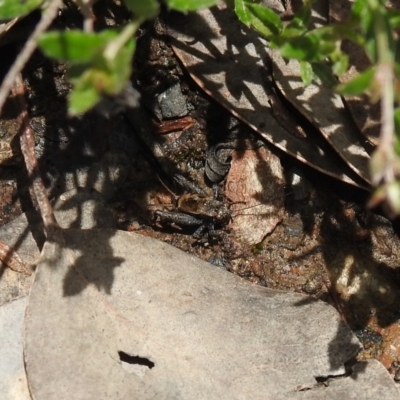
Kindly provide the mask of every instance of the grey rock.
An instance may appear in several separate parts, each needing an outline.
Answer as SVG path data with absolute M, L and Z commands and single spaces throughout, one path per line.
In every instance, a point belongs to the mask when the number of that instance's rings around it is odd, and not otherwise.
M 23 357 L 23 324 L 27 298 L 23 297 L 8 303 L 0 308 L 0 392 L 2 400 L 30 400 L 30 397 L 25 373 Z
M 158 101 L 161 111 L 163 118 L 173 118 L 186 116 L 188 112 L 186 103 L 186 99 L 183 95 L 181 91 L 180 85 L 181 84 L 177 83 L 158 96 Z
M 25 358 L 31 392 L 36 399 L 69 399 L 73 389 L 75 399 L 183 399 L 302 399 L 355 398 L 359 399 L 400 398 L 394 383 L 381 365 L 358 365 L 353 376 L 331 384 L 327 390 L 319 389 L 315 377 L 345 374 L 344 363 L 360 350 L 359 342 L 332 307 L 325 303 L 303 295 L 272 290 L 257 286 L 168 245 L 149 238 L 122 231 L 96 230 L 68 230 L 64 232 L 67 247 L 60 249 L 53 243 L 46 244 L 37 273 L 26 315 L 26 337 Z

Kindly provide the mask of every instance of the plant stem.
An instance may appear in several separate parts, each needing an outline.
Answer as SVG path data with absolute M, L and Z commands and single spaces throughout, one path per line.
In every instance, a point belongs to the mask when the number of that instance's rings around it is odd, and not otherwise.
M 25 97 L 25 89 L 21 74 L 18 74 L 16 78 L 16 83 L 13 88 L 13 94 L 17 101 L 20 111 L 19 120 L 20 118 L 20 139 L 21 149 L 30 180 L 31 179 L 33 189 L 43 222 L 47 238 L 47 240 L 56 242 L 60 244 L 64 242 L 63 241 L 60 228 L 55 218 L 52 207 L 47 197 L 46 189 L 40 175 L 38 162 L 36 158 L 34 149 L 35 145 L 32 131 L 29 125 L 29 117 Z
M 132 22 L 126 25 L 122 31 L 115 39 L 110 42 L 104 52 L 104 57 L 109 60 L 113 60 L 116 56 L 120 50 L 133 36 L 143 21 L 139 19 L 139 21 Z
M 372 181 L 375 186 L 382 182 L 387 183 L 393 182 L 396 179 L 393 166 L 395 158 L 394 147 L 394 135 L 395 131 L 394 122 L 394 89 L 393 54 L 391 50 L 391 32 L 388 26 L 386 18 L 386 9 L 380 4 L 378 0 L 368 0 L 368 4 L 371 13 L 374 17 L 373 20 L 376 43 L 377 67 L 375 78 L 380 89 L 381 105 L 381 123 L 380 142 L 376 152 L 380 152 L 384 154 L 385 164 L 382 168 L 381 172 L 372 177 Z
M 33 32 L 18 55 L 14 63 L 6 75 L 0 88 L 0 113 L 18 75 L 20 73 L 35 50 L 37 46 L 37 39 L 50 25 L 57 15 L 58 9 L 62 6 L 63 2 L 62 0 L 52 0 L 43 13 L 41 19 Z

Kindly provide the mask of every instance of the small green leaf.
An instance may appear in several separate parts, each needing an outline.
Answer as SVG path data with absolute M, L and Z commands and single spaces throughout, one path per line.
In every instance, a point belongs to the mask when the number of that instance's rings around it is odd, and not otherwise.
M 348 55 L 340 52 L 331 57 L 334 62 L 333 66 L 332 67 L 333 73 L 338 76 L 342 75 L 347 71 L 348 67 L 348 63 L 349 59 Z
M 388 12 L 389 22 L 392 29 L 396 29 L 396 28 L 400 27 L 400 12 L 397 10 L 388 10 Z
M 115 95 L 125 88 L 129 80 L 131 73 L 131 66 L 132 58 L 135 46 L 135 42 L 132 38 L 126 45 L 122 47 L 112 59 L 107 58 L 102 54 L 98 54 L 88 63 L 76 65 L 69 69 L 69 80 L 73 83 L 74 88 L 69 101 L 69 113 L 74 114 L 81 113 L 88 110 L 96 104 L 104 94 L 111 95 Z
M 78 30 L 72 30 L 63 32 L 59 31 L 51 31 L 43 34 L 39 39 L 38 44 L 42 51 L 49 57 L 64 61 L 75 62 L 86 62 L 93 58 L 96 53 L 98 53 L 101 48 L 107 44 L 107 42 L 118 34 L 112 30 L 105 30 L 98 34 L 96 33 L 88 33 Z
M 271 36 L 280 34 L 282 30 L 282 23 L 280 17 L 272 10 L 260 4 L 254 4 L 247 0 L 235 0 L 235 12 L 240 21 L 247 26 L 251 26 L 266 38 L 271 39 Z
M 358 25 L 351 21 L 347 21 L 340 24 L 334 24 L 328 27 L 331 29 L 332 40 L 347 39 L 363 47 L 365 42 L 365 36 L 361 35 L 358 29 Z
M 241 22 L 247 26 L 250 26 L 250 22 L 252 17 L 250 12 L 248 9 L 246 2 L 243 0 L 235 0 L 235 3 L 234 10 L 238 18 Z
M 100 96 L 98 92 L 91 86 L 86 87 L 82 85 L 74 88 L 71 92 L 69 98 L 69 115 L 75 115 L 83 113 L 87 111 L 93 107 L 100 100 Z
M 32 11 L 37 8 L 42 4 L 44 0 L 27 0 L 23 1 L 19 0 L 0 0 L 0 20 L 6 20 L 21 16 L 28 14 Z
M 303 61 L 301 61 L 300 64 L 300 71 L 302 80 L 305 86 L 306 86 L 310 85 L 315 76 L 311 65 L 310 63 Z
M 351 12 L 353 18 L 358 21 L 361 20 L 363 14 L 365 10 L 365 0 L 357 0 L 353 3 L 352 7 Z
M 282 35 L 283 36 L 288 38 L 301 35 L 306 32 L 310 23 L 311 19 L 311 8 L 308 6 L 303 6 L 299 11 L 294 17 L 292 21 L 286 26 Z
M 218 3 L 218 0 L 166 0 L 166 2 L 169 8 L 179 11 L 193 11 L 213 6 Z
M 317 53 L 319 48 L 319 44 L 315 36 L 299 36 L 291 39 L 287 41 L 281 46 L 280 51 L 282 56 L 286 58 L 292 58 L 300 60 L 305 60 L 310 61 L 314 59 Z
M 159 5 L 157 0 L 123 0 L 126 6 L 137 16 L 141 17 L 145 19 L 151 19 L 157 16 L 159 9 Z
M 374 78 L 375 72 L 375 68 L 371 67 L 359 75 L 355 78 L 346 83 L 338 85 L 336 88 L 336 92 L 342 95 L 355 96 L 359 95 L 365 92 L 370 86 Z
M 249 4 L 248 7 L 254 19 L 249 22 L 253 26 L 262 33 L 263 32 L 269 32 L 268 36 L 272 33 L 273 35 L 277 35 L 281 33 L 282 29 L 282 23 L 279 15 L 272 10 L 266 7 L 259 4 Z

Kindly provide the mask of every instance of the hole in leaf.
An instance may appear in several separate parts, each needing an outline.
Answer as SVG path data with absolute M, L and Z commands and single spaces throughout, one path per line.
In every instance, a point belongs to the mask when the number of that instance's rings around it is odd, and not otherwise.
M 123 362 L 130 364 L 136 365 L 145 366 L 151 369 L 155 366 L 154 362 L 153 362 L 147 358 L 138 356 L 132 356 L 122 351 L 118 351 L 119 359 Z

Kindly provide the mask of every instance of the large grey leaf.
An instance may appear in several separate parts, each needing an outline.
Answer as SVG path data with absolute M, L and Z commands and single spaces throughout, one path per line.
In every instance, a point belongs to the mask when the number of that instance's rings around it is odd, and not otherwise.
M 345 107 L 342 98 L 320 83 L 312 83 L 305 88 L 300 76 L 300 63 L 296 60 L 287 61 L 282 58 L 277 51 L 273 51 L 274 67 L 274 77 L 277 85 L 288 100 L 311 122 L 318 127 L 326 139 L 349 166 L 351 168 L 367 182 L 369 182 L 369 155 L 360 143 L 360 136 Z
M 334 385 L 315 391 L 315 377 L 344 373 L 343 363 L 360 349 L 359 343 L 331 306 L 302 295 L 271 290 L 254 285 L 163 243 L 128 232 L 97 230 L 66 230 L 64 235 L 67 248 L 59 248 L 55 243 L 46 243 L 36 274 L 26 315 L 25 361 L 30 390 L 35 400 L 92 399 L 243 399 L 334 398 Z M 386 371 L 378 368 L 377 378 L 364 365 L 359 372 L 360 379 L 345 378 L 351 394 L 361 399 L 376 398 L 375 387 L 386 390 L 384 398 L 398 398 L 398 392 Z M 311 388 L 303 393 L 297 390 Z M 367 386 L 358 383 L 365 380 Z M 343 394 L 342 385 L 337 386 Z
M 294 157 L 331 176 L 361 187 L 367 187 L 366 182 L 348 168 L 341 158 L 332 152 L 326 153 L 328 145 L 322 138 L 317 138 L 308 131 L 303 132 L 305 137 L 301 137 L 294 131 L 288 131 L 283 125 L 286 120 L 291 120 L 292 116 L 287 111 L 278 124 L 276 117 L 281 111 L 275 107 L 275 97 L 270 79 L 272 62 L 266 42 L 255 33 L 239 22 L 233 11 L 222 5 L 208 10 L 203 10 L 186 15 L 172 14 L 168 22 L 168 30 L 174 50 L 194 80 L 213 98 L 260 134 L 268 141 Z M 361 176 L 365 178 L 364 172 Z

